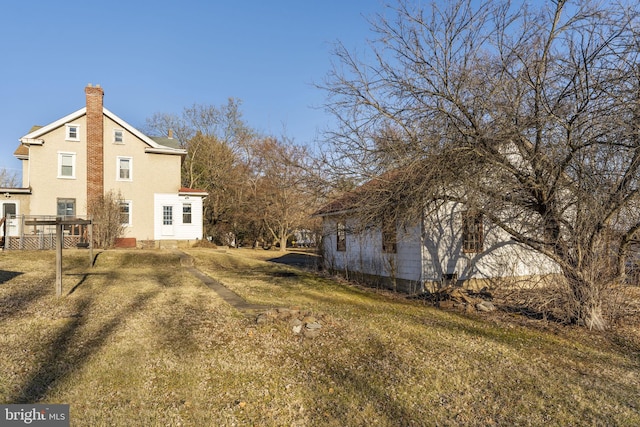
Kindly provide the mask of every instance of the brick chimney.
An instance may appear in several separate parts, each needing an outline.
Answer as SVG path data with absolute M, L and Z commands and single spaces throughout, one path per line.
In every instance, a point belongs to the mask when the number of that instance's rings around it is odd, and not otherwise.
M 104 92 L 100 85 L 93 86 L 89 83 L 85 90 L 86 97 L 87 149 L 87 206 L 88 214 L 91 214 L 91 206 L 102 198 L 104 194 L 104 160 L 103 147 L 104 143 L 103 138 L 104 133 L 103 130 L 104 125 L 103 116 L 103 102 Z

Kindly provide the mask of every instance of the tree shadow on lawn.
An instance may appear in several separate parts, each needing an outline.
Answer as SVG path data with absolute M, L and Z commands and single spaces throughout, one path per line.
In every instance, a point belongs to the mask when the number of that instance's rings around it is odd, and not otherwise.
M 290 266 L 308 269 L 316 270 L 320 261 L 320 257 L 315 254 L 304 253 L 294 252 L 290 252 L 285 254 L 278 257 L 267 259 L 267 261 Z
M 131 315 L 143 308 L 145 304 L 159 292 L 153 292 L 139 295 L 121 310 L 112 314 L 111 319 L 105 322 L 96 333 L 86 339 L 83 335 L 82 330 L 88 319 L 89 315 L 88 311 L 91 304 L 91 297 L 86 297 L 78 301 L 74 314 L 70 316 L 70 320 L 46 345 L 46 356 L 34 373 L 28 377 L 24 383 L 15 394 L 9 397 L 9 402 L 21 404 L 38 402 L 45 397 L 48 391 L 64 378 L 81 368 L 91 355 L 97 351 L 124 321 Z
M 12 271 L 0 270 L 0 285 L 1 285 L 20 275 L 25 274 L 22 272 L 16 272 Z
M 361 349 L 358 354 L 344 361 L 338 358 L 328 357 L 319 372 L 321 377 L 330 379 L 329 383 L 336 389 L 334 393 L 327 395 L 326 393 L 310 394 L 314 399 L 307 405 L 314 409 L 319 420 L 331 413 L 331 418 L 342 420 L 345 424 L 364 425 L 371 420 L 362 418 L 374 416 L 384 425 L 411 425 L 417 421 L 418 414 L 404 405 L 403 400 L 394 392 L 397 385 L 403 381 L 401 365 L 403 358 L 397 354 L 394 348 L 373 336 L 367 338 L 366 349 Z M 301 358 L 297 355 L 291 355 L 293 359 Z M 401 375 L 396 376 L 394 369 Z M 382 372 L 378 369 L 384 369 L 388 372 Z
M 0 321 L 20 314 L 28 306 L 50 294 L 53 290 L 53 288 L 48 288 L 41 283 L 31 284 L 20 285 L 15 291 L 11 291 L 1 298 L 0 299 Z

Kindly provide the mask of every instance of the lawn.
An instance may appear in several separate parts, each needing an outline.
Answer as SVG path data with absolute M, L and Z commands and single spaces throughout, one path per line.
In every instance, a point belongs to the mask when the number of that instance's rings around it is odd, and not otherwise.
M 256 322 L 259 311 L 238 311 L 183 267 L 177 254 L 167 251 L 106 251 L 98 254 L 93 268 L 88 268 L 88 252 L 71 250 L 64 252 L 63 297 L 55 298 L 55 252 L 0 252 L 0 403 L 70 403 L 73 426 L 155 426 L 262 425 L 268 426 L 449 425 L 640 425 L 640 348 L 616 334 L 592 333 L 581 328 L 523 326 L 516 314 L 498 317 L 439 310 L 420 302 L 360 288 L 265 260 L 280 254 L 261 250 L 216 250 L 200 248 L 187 250 L 199 270 L 228 287 L 253 305 L 298 310 L 323 326 L 315 339 L 293 332 L 290 319 L 271 318 L 264 322 Z

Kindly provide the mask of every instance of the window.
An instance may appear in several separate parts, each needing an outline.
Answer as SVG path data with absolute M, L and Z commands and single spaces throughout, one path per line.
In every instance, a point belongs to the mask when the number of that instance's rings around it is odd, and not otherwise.
M 397 253 L 397 240 L 396 223 L 394 220 L 384 219 L 382 225 L 382 248 L 383 252 L 388 253 Z
M 122 225 L 129 226 L 131 225 L 131 201 L 120 201 L 119 205 L 120 209 L 120 221 Z
M 15 218 L 17 210 L 16 207 L 16 203 L 8 203 L 6 202 L 2 204 L 2 218 L 6 218 L 9 215 Z
M 119 129 L 114 129 L 114 143 L 117 144 L 123 144 L 124 142 L 124 131 Z
M 74 153 L 62 152 L 58 152 L 58 178 L 75 179 L 75 170 L 76 154 Z
M 74 141 L 78 141 L 80 140 L 79 133 L 79 125 L 71 124 L 67 124 L 66 127 L 66 140 Z
M 173 206 L 163 206 L 163 225 L 173 225 L 173 216 L 172 212 L 173 210 Z
M 337 251 L 346 251 L 346 225 L 344 221 L 338 221 L 337 226 Z
M 463 253 L 478 253 L 483 251 L 483 218 L 482 214 L 472 211 L 465 211 L 463 214 Z
M 191 203 L 184 203 L 183 206 L 183 224 L 191 224 L 192 222 L 192 207 Z
M 132 158 L 128 157 L 117 157 L 117 180 L 122 181 L 132 181 Z
M 68 199 L 58 198 L 57 201 L 57 216 L 67 217 L 71 217 L 75 216 L 75 203 L 76 203 L 75 199 Z

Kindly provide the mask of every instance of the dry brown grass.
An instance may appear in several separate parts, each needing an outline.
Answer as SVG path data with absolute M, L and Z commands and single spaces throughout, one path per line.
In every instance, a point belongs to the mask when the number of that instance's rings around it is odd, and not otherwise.
M 520 326 L 517 321 L 440 311 L 420 303 L 364 290 L 263 260 L 281 255 L 274 251 L 189 249 L 198 268 L 220 281 L 252 303 L 278 307 L 299 307 L 321 316 L 325 324 L 319 337 L 309 340 L 293 334 L 286 321 L 256 324 L 255 318 L 238 312 L 180 267 L 177 255 L 160 251 L 109 251 L 99 254 L 95 268 L 87 268 L 86 251 L 65 251 L 64 297 L 56 299 L 53 287 L 53 252 L 0 252 L 0 402 L 71 403 L 72 426 L 133 425 L 529 425 L 639 425 L 640 352 L 633 344 L 620 345 L 605 335 L 567 327 L 543 330 Z

